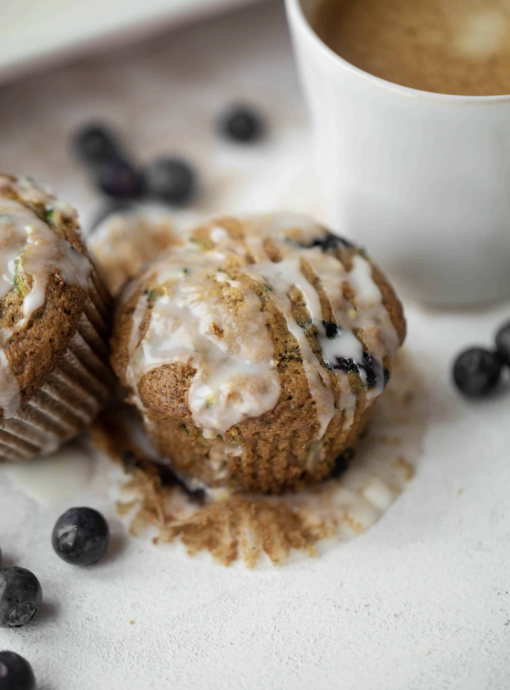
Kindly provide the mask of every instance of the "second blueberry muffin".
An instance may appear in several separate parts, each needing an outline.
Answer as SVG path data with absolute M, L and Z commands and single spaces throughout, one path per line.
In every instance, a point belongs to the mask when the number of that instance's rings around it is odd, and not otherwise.
M 0 460 L 19 461 L 50 452 L 88 426 L 108 397 L 113 384 L 108 359 L 109 322 L 111 313 L 110 298 L 91 262 L 80 236 L 76 213 L 72 207 L 36 185 L 29 179 L 0 174 Z

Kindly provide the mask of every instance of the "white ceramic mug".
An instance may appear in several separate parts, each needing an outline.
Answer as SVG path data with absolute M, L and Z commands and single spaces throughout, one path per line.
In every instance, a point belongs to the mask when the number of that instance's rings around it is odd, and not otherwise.
M 367 247 L 370 255 L 381 264 L 404 294 L 437 303 L 467 303 L 499 298 L 510 294 L 510 96 L 476 97 L 451 96 L 425 92 L 397 85 L 373 76 L 351 65 L 326 46 L 312 29 L 310 22 L 319 0 L 285 0 L 297 59 L 311 112 L 318 179 L 324 198 L 327 220 L 337 233 L 348 235 Z

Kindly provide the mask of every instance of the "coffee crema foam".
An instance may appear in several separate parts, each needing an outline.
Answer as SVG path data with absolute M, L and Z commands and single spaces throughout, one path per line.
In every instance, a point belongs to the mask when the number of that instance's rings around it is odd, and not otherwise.
M 313 25 L 319 37 L 335 52 L 353 65 L 373 75 L 397 84 L 425 91 L 454 95 L 481 96 L 510 94 L 510 0 L 379 0 L 322 0 L 314 17 Z

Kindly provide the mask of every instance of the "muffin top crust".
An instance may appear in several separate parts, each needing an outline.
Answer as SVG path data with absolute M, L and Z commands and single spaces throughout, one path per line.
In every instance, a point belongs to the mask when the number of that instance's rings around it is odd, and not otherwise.
M 405 335 L 405 325 L 400 304 L 383 277 L 358 248 L 333 235 L 308 217 L 284 213 L 238 219 L 226 218 L 213 221 L 184 236 L 147 268 L 123 293 L 118 310 L 113 340 L 113 367 L 130 389 L 139 408 L 191 423 L 211 439 L 252 418 L 258 418 L 276 407 L 283 393 L 280 372 L 280 361 L 298 360 L 304 371 L 315 414 L 315 439 L 322 439 L 335 413 L 340 407 L 346 429 L 352 424 L 360 395 L 366 406 L 381 393 L 389 377 L 391 361 Z M 163 372 L 155 387 L 152 374 Z
M 91 267 L 79 235 L 76 212 L 69 204 L 59 201 L 51 194 L 39 188 L 28 178 L 17 178 L 7 175 L 0 175 L 0 406 L 3 417 L 12 417 L 21 403 L 28 399 L 32 390 L 42 383 L 56 355 L 62 350 L 81 311 L 88 289 Z

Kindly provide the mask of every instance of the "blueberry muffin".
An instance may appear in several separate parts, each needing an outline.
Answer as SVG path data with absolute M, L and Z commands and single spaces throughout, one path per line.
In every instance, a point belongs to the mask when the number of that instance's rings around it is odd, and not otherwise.
M 142 265 L 146 262 L 162 253 L 174 240 L 174 230 L 167 218 L 150 218 L 143 213 L 123 209 L 109 214 L 98 223 L 88 242 L 88 246 L 99 266 L 102 270 L 107 286 L 114 296 L 118 294 L 125 282 L 138 274 Z
M 361 250 L 307 218 L 289 213 L 239 219 L 225 218 L 206 224 L 180 239 L 127 286 L 118 303 L 112 342 L 112 364 L 143 416 L 145 426 L 159 453 L 181 474 L 210 486 L 238 490 L 277 493 L 322 480 L 334 472 L 336 459 L 353 446 L 365 423 L 368 409 L 389 382 L 392 361 L 406 334 L 402 307 L 387 281 Z
M 0 364 L 0 460 L 14 461 L 28 459 L 55 449 L 90 423 L 108 396 L 112 378 L 108 362 L 109 315 L 111 311 L 110 298 L 90 261 L 80 236 L 76 213 L 73 208 L 37 186 L 29 179 L 0 175 Z

